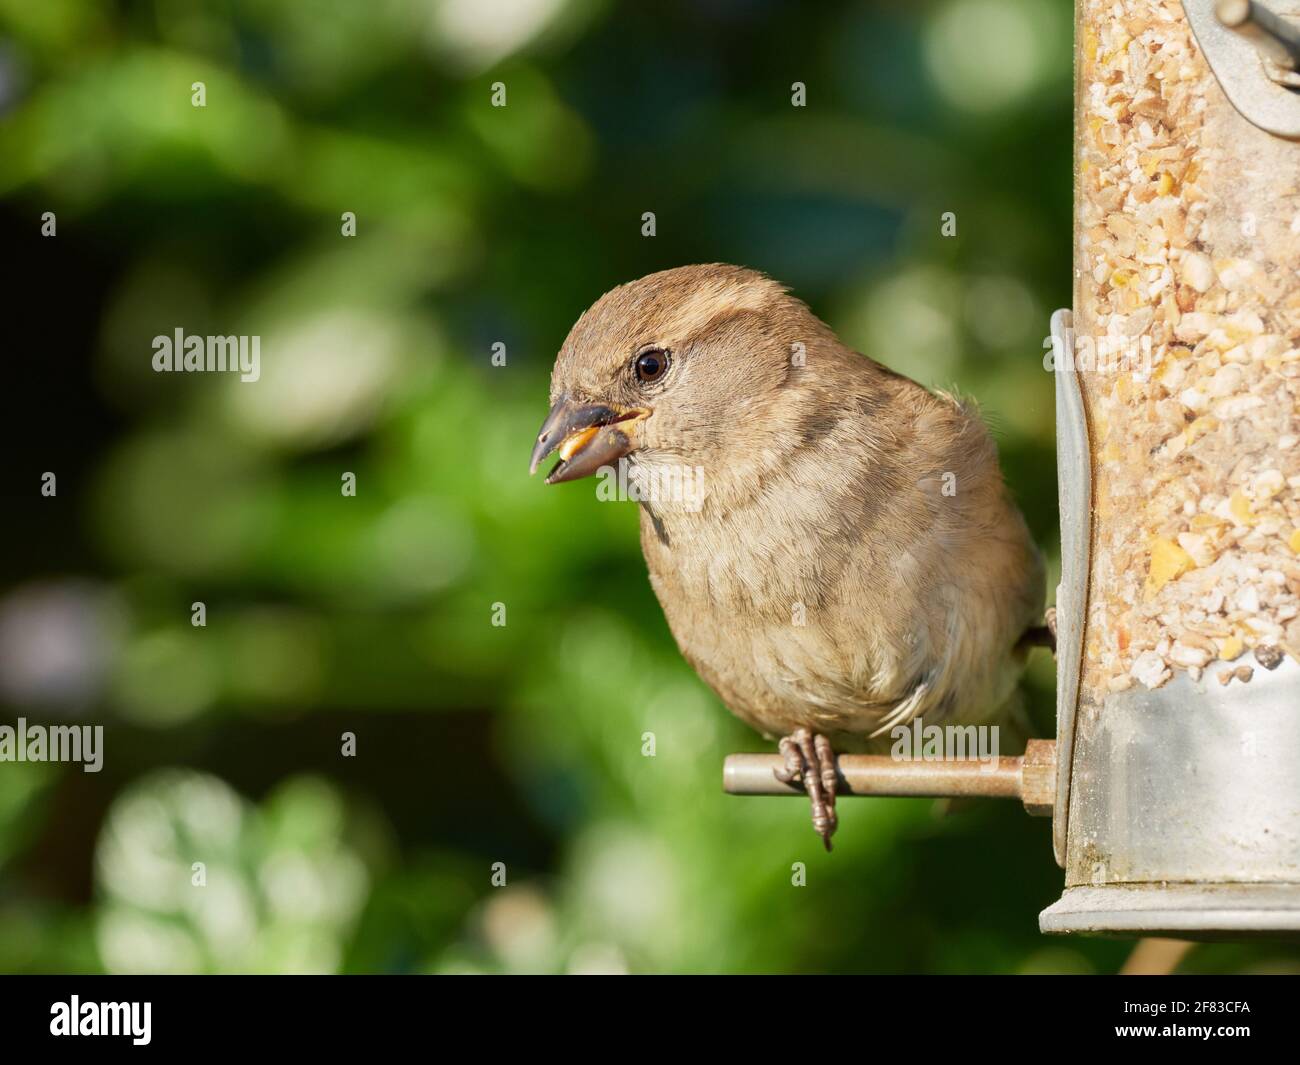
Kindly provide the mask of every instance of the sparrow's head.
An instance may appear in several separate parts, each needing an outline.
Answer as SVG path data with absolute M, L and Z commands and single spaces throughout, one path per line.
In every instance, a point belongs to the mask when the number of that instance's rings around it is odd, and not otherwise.
M 720 458 L 770 446 L 784 419 L 778 414 L 803 352 L 830 335 L 825 326 L 775 282 L 760 273 L 726 264 L 681 267 L 650 275 L 607 292 L 577 321 L 558 355 L 551 380 L 551 408 L 532 451 L 532 472 L 550 453 L 558 451 L 560 460 L 546 479 L 548 484 L 583 478 L 627 455 L 641 462 L 672 462 L 709 468 Z

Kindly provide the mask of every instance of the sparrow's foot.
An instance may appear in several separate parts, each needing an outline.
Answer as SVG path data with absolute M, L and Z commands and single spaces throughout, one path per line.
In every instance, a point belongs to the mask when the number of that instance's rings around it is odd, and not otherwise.
M 784 766 L 773 771 L 777 779 L 786 784 L 801 782 L 810 799 L 812 821 L 828 852 L 832 850 L 831 838 L 837 827 L 835 804 L 837 785 L 836 760 L 829 741 L 826 737 L 801 727 L 779 741 L 779 750 L 785 760 Z

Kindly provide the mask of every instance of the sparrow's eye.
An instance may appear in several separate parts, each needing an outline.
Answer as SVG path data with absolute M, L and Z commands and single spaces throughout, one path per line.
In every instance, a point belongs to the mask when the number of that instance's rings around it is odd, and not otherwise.
M 634 364 L 637 379 L 647 383 L 656 381 L 662 377 L 668 366 L 668 353 L 660 349 L 651 349 L 638 355 Z

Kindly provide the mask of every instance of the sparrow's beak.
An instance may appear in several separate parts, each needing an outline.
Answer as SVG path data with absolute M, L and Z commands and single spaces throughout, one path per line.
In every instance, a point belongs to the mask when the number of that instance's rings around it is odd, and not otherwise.
M 644 408 L 625 408 L 614 405 L 580 403 L 561 397 L 552 408 L 542 426 L 531 455 L 530 474 L 534 473 L 541 462 L 553 452 L 558 451 L 561 460 L 546 478 L 547 485 L 586 477 L 633 451 L 639 444 L 636 430 L 651 411 Z

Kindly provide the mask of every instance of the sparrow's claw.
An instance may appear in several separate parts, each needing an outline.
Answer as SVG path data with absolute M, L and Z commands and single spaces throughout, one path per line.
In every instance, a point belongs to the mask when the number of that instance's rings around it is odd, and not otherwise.
M 785 760 L 784 767 L 772 770 L 777 779 L 784 783 L 801 782 L 810 799 L 813 827 L 822 838 L 827 852 L 832 850 L 831 837 L 838 826 L 835 804 L 837 785 L 837 773 L 835 757 L 828 738 L 802 727 L 779 741 L 779 750 Z
M 803 764 L 799 749 L 793 736 L 787 736 L 780 739 L 778 746 L 779 753 L 785 758 L 784 767 L 773 770 L 775 777 L 784 784 L 792 784 L 801 780 Z

